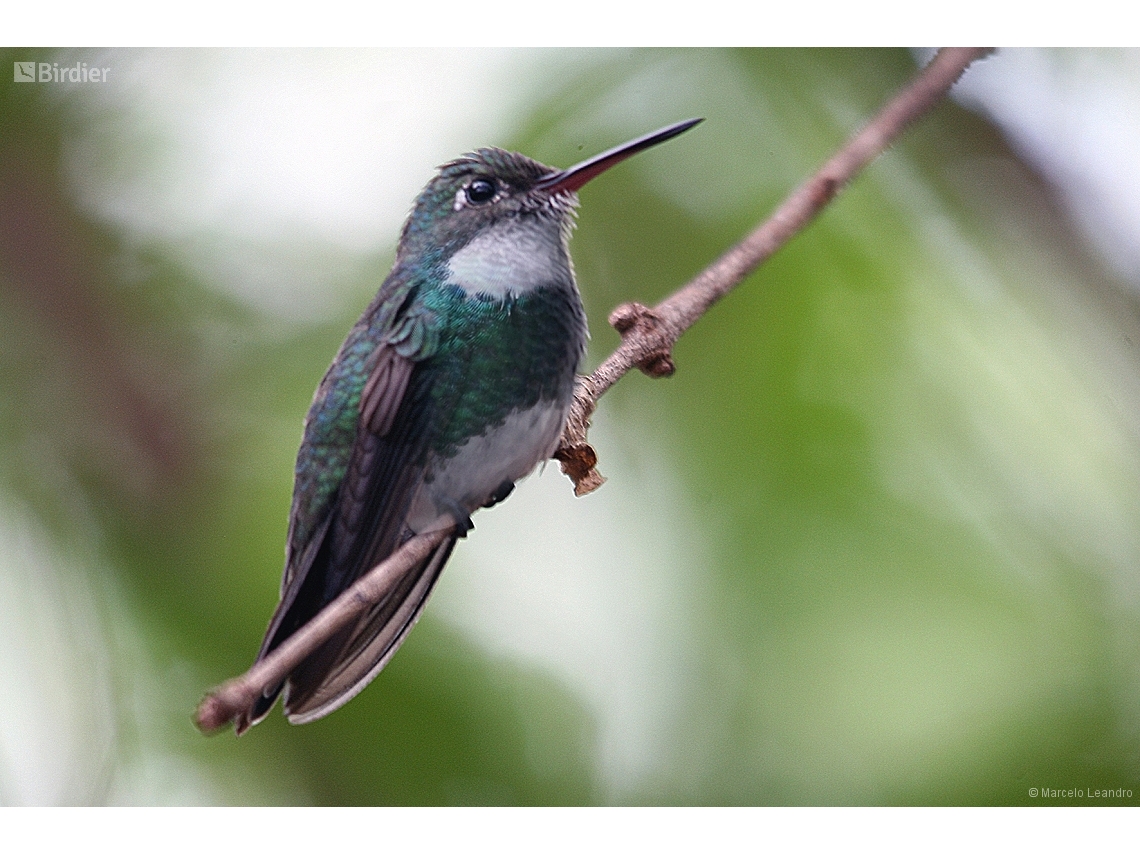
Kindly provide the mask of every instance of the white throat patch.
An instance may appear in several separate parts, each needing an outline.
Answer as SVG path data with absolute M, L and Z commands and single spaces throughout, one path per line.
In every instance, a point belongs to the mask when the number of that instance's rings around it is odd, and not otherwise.
M 500 299 L 509 294 L 519 295 L 553 281 L 552 272 L 566 265 L 559 231 L 555 223 L 548 229 L 539 224 L 521 225 L 512 221 L 506 221 L 486 230 L 452 256 L 448 263 L 449 281 L 471 295 L 480 294 Z

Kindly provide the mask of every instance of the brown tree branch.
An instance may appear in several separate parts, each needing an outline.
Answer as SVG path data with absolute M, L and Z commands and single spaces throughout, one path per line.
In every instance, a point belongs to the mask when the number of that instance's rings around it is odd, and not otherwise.
M 294 669 L 323 643 L 369 608 L 380 603 L 409 569 L 427 557 L 453 530 L 449 528 L 414 536 L 398 550 L 362 577 L 265 658 L 257 662 L 243 675 L 228 681 L 208 694 L 198 706 L 194 718 L 196 725 L 204 732 L 215 731 L 249 709 L 262 694 L 281 684 Z
M 591 375 L 578 377 L 573 405 L 555 457 L 575 485 L 576 496 L 596 490 L 605 480 L 596 470 L 596 453 L 586 440 L 589 421 L 601 396 L 635 365 L 651 377 L 667 377 L 675 371 L 671 352 L 678 339 L 712 306 L 814 219 L 848 182 L 898 138 L 909 125 L 938 105 L 971 63 L 990 53 L 988 48 L 945 48 L 859 132 L 852 136 L 818 172 L 792 192 L 766 221 L 688 283 L 653 309 L 638 303 L 621 304 L 608 319 L 622 336 L 622 343 Z
M 605 480 L 595 471 L 596 454 L 586 441 L 587 430 L 598 399 L 635 365 L 654 378 L 673 374 L 672 349 L 679 337 L 722 297 L 805 226 L 831 201 L 841 188 L 897 138 L 911 123 L 934 107 L 973 61 L 988 53 L 985 49 L 943 49 L 867 126 L 848 141 L 813 177 L 794 191 L 767 221 L 720 257 L 684 287 L 652 309 L 635 302 L 620 306 L 611 314 L 610 322 L 622 335 L 622 345 L 591 375 L 578 378 L 574 403 L 556 457 L 575 484 L 575 492 L 580 496 L 597 488 Z M 289 673 L 331 636 L 388 595 L 400 578 L 452 533 L 450 529 L 415 536 L 358 581 L 250 670 L 207 694 L 194 714 L 197 727 L 206 732 L 217 730 L 248 709 L 260 695 L 284 682 Z

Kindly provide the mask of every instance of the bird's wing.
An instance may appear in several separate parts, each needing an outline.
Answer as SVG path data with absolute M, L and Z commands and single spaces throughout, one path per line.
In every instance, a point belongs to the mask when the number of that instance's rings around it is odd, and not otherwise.
M 379 343 L 367 358 L 368 373 L 359 395 L 358 412 L 350 413 L 356 428 L 350 454 L 323 519 L 315 526 L 303 516 L 302 491 L 296 491 L 290 529 L 290 555 L 281 599 L 258 657 L 263 658 L 366 572 L 390 555 L 411 534 L 405 527 L 406 514 L 423 476 L 422 463 L 428 437 L 430 376 L 415 367 L 434 353 L 438 340 L 436 316 L 406 299 L 401 313 L 389 319 Z M 307 721 L 327 714 L 353 697 L 384 666 L 414 624 L 455 542 L 449 538 L 417 567 L 412 567 L 384 601 L 333 637 L 295 669 L 286 682 L 286 711 L 292 721 Z M 243 729 L 267 714 L 281 687 L 259 700 L 240 723 Z M 309 420 L 326 418 L 318 409 L 324 400 L 344 400 L 323 388 L 338 381 L 331 370 L 319 388 Z M 313 528 L 307 539 L 299 543 L 294 530 L 301 524 Z M 351 348 L 351 335 L 341 355 Z
M 423 478 L 422 460 L 428 438 L 430 374 L 410 368 L 434 352 L 438 344 L 433 315 L 413 308 L 388 334 L 383 358 L 371 372 L 360 399 L 361 424 L 331 526 L 327 581 L 331 598 L 388 556 L 413 533 L 405 525 L 409 506 Z M 325 644 L 291 674 L 286 690 L 285 711 L 291 722 L 302 723 L 322 717 L 350 700 L 383 668 L 415 624 L 456 540 L 450 536 L 418 565 L 410 569 L 387 598 Z

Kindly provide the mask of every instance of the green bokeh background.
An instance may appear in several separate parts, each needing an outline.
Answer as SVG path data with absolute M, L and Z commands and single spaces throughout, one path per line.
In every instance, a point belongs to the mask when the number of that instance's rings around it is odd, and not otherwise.
M 1090 798 L 1032 799 L 1029 787 L 1128 789 L 1135 795 L 1095 804 L 1140 804 L 1140 385 L 1140 308 L 1133 290 L 1093 257 L 1047 186 L 985 119 L 948 101 L 877 161 L 809 228 L 699 322 L 678 344 L 673 379 L 626 378 L 603 400 L 594 437 L 609 484 L 582 500 L 551 470 L 541 476 L 545 516 L 526 515 L 527 489 L 484 518 L 453 560 L 448 604 L 480 585 L 478 537 L 509 537 L 538 566 L 576 503 L 620 503 L 625 534 L 581 558 L 634 599 L 646 590 L 623 576 L 649 541 L 684 575 L 650 611 L 677 643 L 663 646 L 641 705 L 663 722 L 632 766 L 612 763 L 599 704 L 557 670 L 486 646 L 433 606 L 381 677 L 345 708 L 315 724 L 291 728 L 277 712 L 243 738 L 199 736 L 189 718 L 203 690 L 248 666 L 275 601 L 300 420 L 329 358 L 390 265 L 394 245 L 354 258 L 334 285 L 344 296 L 330 316 L 287 321 L 240 300 L 157 241 L 136 239 L 83 203 L 67 141 L 107 133 L 77 91 L 4 82 L 0 91 L 0 494 L 4 635 L 0 666 L 32 706 L 0 711 L 0 799 L 7 803 L 628 804 L 1091 804 Z M 754 225 L 915 72 L 905 50 L 648 50 L 544 54 L 509 138 L 486 140 L 561 166 L 680 117 L 705 115 L 705 125 L 589 185 L 571 246 L 593 333 L 590 368 L 618 343 L 605 318 L 619 302 L 661 300 Z M 13 50 L 0 61 L 74 59 L 77 54 Z M 51 745 L 59 771 L 36 756 Z

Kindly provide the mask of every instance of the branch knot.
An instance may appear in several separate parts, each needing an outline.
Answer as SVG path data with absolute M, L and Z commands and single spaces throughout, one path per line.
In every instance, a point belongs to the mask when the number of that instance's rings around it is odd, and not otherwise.
M 677 336 L 669 334 L 662 316 L 655 310 L 637 302 L 630 302 L 618 306 L 610 315 L 609 322 L 621 335 L 625 346 L 636 342 L 638 350 L 644 353 L 635 363 L 642 372 L 653 378 L 667 377 L 675 373 L 676 367 L 672 358 L 671 347 Z
M 590 444 L 584 442 L 571 445 L 562 444 L 554 453 L 554 458 L 559 461 L 563 473 L 573 481 L 575 495 L 580 497 L 594 491 L 604 483 L 605 479 L 596 469 L 597 453 Z

